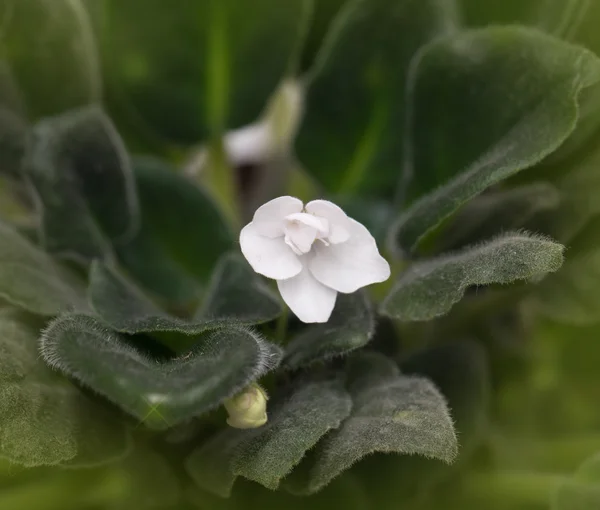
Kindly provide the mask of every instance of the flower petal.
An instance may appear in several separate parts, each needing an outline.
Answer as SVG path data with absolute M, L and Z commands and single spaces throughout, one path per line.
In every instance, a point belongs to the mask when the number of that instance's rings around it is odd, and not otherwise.
M 331 202 L 324 200 L 315 200 L 308 203 L 305 208 L 307 212 L 316 216 L 324 218 L 329 221 L 330 229 L 328 240 L 333 244 L 338 244 L 347 241 L 350 236 L 350 219 L 342 209 Z
M 302 211 L 303 205 L 302 201 L 297 198 L 289 196 L 283 196 L 274 199 L 268 202 L 257 209 L 254 215 L 253 220 L 258 233 L 267 237 L 274 238 L 283 235 L 284 225 L 284 218 L 289 215 L 294 213 L 298 213 Z
M 289 246 L 286 245 L 282 237 L 274 238 L 266 237 L 260 234 L 254 222 L 250 222 L 247 226 L 243 228 L 240 234 L 240 239 L 241 251 L 252 267 L 256 272 L 272 279 L 282 279 L 294 277 L 299 274 L 303 267 L 301 262 Z
M 283 280 L 278 280 L 277 284 L 282 297 L 291 310 L 302 322 L 309 323 L 324 323 L 328 321 L 334 307 L 337 295 L 336 291 L 323 285 L 315 279 L 306 266 L 298 275 L 292 278 Z
M 375 240 L 364 226 L 349 217 L 350 237 L 346 242 L 328 246 L 315 244 L 313 247 L 314 255 L 308 263 L 310 270 L 317 280 L 328 287 L 343 293 L 351 293 L 365 286 L 387 280 L 390 275 L 390 268 L 388 263 L 379 253 Z

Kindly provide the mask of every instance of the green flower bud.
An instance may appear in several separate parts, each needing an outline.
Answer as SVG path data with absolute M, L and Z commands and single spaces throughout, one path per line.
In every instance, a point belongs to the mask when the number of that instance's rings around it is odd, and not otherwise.
M 267 422 L 267 414 L 266 410 L 268 397 L 265 391 L 258 384 L 254 383 L 240 393 L 224 402 L 224 406 L 229 415 L 226 423 L 232 427 L 242 429 L 257 428 L 263 425 Z

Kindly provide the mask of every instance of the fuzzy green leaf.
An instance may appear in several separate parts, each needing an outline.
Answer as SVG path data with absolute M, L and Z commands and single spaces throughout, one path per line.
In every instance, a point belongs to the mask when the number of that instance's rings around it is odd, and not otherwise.
M 0 311 L 0 456 L 18 464 L 28 467 L 59 464 L 74 467 L 97 465 L 113 461 L 129 453 L 130 439 L 121 418 L 115 412 L 90 399 L 69 382 L 53 373 L 39 358 L 37 329 L 26 322 L 27 318 L 15 310 L 5 308 Z
M 364 293 L 358 292 L 350 295 L 338 295 L 337 302 L 331 317 L 327 323 L 309 326 L 292 338 L 286 346 L 283 364 L 285 368 L 294 369 L 320 361 L 324 361 L 334 357 L 342 355 L 367 344 L 372 337 L 374 330 L 374 318 L 368 301 Z
M 256 430 L 225 430 L 212 438 L 189 457 L 186 464 L 188 472 L 202 489 L 221 496 L 228 496 L 238 475 L 274 490 L 278 488 L 280 482 L 304 456 L 329 430 L 337 428 L 350 412 L 351 400 L 339 380 L 307 381 L 274 399 L 269 406 L 269 422 Z
M 353 402 L 352 412 L 339 428 L 327 435 L 300 469 L 299 473 L 307 473 L 296 478 L 292 475 L 288 488 L 297 493 L 316 493 L 339 475 L 364 457 L 376 452 L 387 453 L 415 454 L 451 463 L 457 455 L 458 445 L 451 418 L 444 398 L 428 379 L 401 375 L 393 362 L 375 353 L 359 355 L 351 361 L 348 371 L 348 386 Z
M 207 282 L 219 257 L 233 246 L 233 235 L 214 202 L 205 191 L 179 174 L 172 168 L 158 160 L 147 158 L 137 158 L 133 163 L 142 214 L 142 223 L 140 231 L 130 242 L 116 249 L 122 264 L 141 285 L 157 296 L 174 305 L 191 305 L 199 298 L 201 285 Z
M 468 287 L 474 285 L 506 284 L 519 280 L 543 277 L 546 273 L 557 271 L 563 263 L 563 246 L 550 240 L 522 232 L 506 234 L 486 243 L 465 250 L 455 254 L 415 263 L 403 273 L 381 305 L 382 314 L 404 321 L 418 321 L 429 320 L 447 313 L 455 303 L 459 301 Z
M 600 60 L 587 50 L 564 43 L 534 30 L 517 27 L 493 27 L 464 32 L 434 41 L 420 52 L 409 87 L 413 110 L 410 115 L 411 127 L 409 143 L 411 150 L 404 166 L 405 178 L 419 177 L 422 190 L 436 189 L 418 200 L 398 219 L 391 235 L 391 242 L 396 251 L 413 251 L 427 234 L 462 205 L 489 187 L 538 162 L 558 148 L 573 131 L 578 119 L 578 96 L 582 90 L 600 82 Z
M 551 510 L 594 510 L 600 507 L 600 453 L 597 453 L 584 462 L 576 472 L 574 476 L 562 482 L 553 495 L 551 503 Z
M 111 252 L 110 241 L 122 241 L 132 236 L 138 227 L 139 213 L 135 185 L 124 145 L 109 118 L 98 107 L 90 107 L 40 121 L 33 129 L 32 139 L 24 166 L 25 171 L 38 199 L 42 221 L 40 239 L 48 251 L 76 260 L 87 260 L 97 257 L 105 257 Z
M 278 348 L 263 341 L 258 335 L 240 327 L 224 327 L 196 337 L 194 347 L 180 357 L 165 361 L 156 360 L 141 352 L 125 338 L 106 328 L 91 316 L 73 314 L 62 316 L 51 323 L 42 337 L 41 352 L 47 363 L 104 396 L 152 428 L 164 429 L 209 411 L 276 366 L 281 355 Z
M 33 313 L 43 315 L 55 315 L 62 311 L 86 308 L 84 285 L 57 265 L 49 256 L 18 233 L 13 227 L 0 222 L 0 297 L 10 303 Z
M 330 190 L 335 192 L 374 191 L 389 195 L 394 190 L 399 174 L 403 151 L 402 136 L 404 129 L 404 91 L 411 60 L 421 46 L 436 37 L 453 31 L 457 25 L 457 8 L 454 1 L 424 0 L 349 0 L 344 3 L 330 27 L 312 69 L 308 73 L 307 109 L 298 140 L 298 151 L 300 158 L 310 172 Z

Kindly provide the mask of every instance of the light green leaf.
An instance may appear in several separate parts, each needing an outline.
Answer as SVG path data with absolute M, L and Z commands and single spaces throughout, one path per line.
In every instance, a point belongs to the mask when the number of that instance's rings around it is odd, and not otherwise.
M 430 191 L 401 215 L 392 231 L 390 243 L 398 251 L 414 251 L 425 236 L 462 205 L 489 187 L 539 162 L 559 147 L 573 131 L 578 119 L 578 97 L 581 91 L 600 82 L 600 61 L 589 51 L 557 40 L 534 30 L 520 27 L 493 27 L 467 31 L 432 42 L 419 53 L 409 85 L 411 105 L 409 143 L 410 151 L 404 166 L 404 180 L 419 179 L 413 186 L 418 192 Z
M 558 271 L 563 261 L 563 246 L 550 240 L 523 232 L 519 233 L 508 233 L 486 243 L 450 255 L 414 263 L 401 275 L 391 291 L 380 306 L 383 314 L 404 321 L 419 321 L 428 320 L 445 314 L 460 300 L 469 286 L 477 285 L 506 284 L 519 280 L 539 278 L 550 272 Z
M 457 455 L 458 445 L 451 418 L 444 398 L 428 379 L 401 375 L 393 362 L 374 353 L 357 356 L 356 365 L 350 364 L 348 372 L 348 386 L 353 402 L 352 412 L 337 430 L 331 432 L 317 446 L 314 453 L 300 469 L 298 478 L 291 477 L 288 487 L 292 492 L 310 494 L 320 490 L 339 475 L 364 457 L 377 452 L 384 453 L 416 454 L 450 463 Z
M 139 213 L 135 185 L 124 145 L 109 118 L 98 108 L 90 107 L 43 120 L 34 127 L 31 141 L 24 168 L 40 207 L 42 222 L 40 236 L 42 243 L 48 251 L 78 261 L 108 256 L 111 252 L 110 241 L 124 241 L 133 235 L 138 227 Z
M 191 306 L 198 302 L 200 287 L 207 282 L 219 258 L 233 246 L 233 236 L 214 202 L 202 188 L 179 174 L 172 168 L 161 161 L 149 158 L 136 158 L 133 163 L 142 214 L 142 223 L 140 231 L 130 242 L 116 248 L 119 259 L 128 272 L 146 289 L 173 306 Z
M 90 316 L 72 314 L 62 316 L 51 323 L 42 337 L 41 346 L 42 356 L 50 366 L 67 374 L 111 401 L 152 428 L 165 429 L 209 411 L 276 366 L 281 356 L 278 348 L 262 340 L 258 335 L 240 327 L 222 327 L 195 338 L 196 342 L 190 351 L 168 361 L 154 359 L 137 349 L 128 338 L 114 333 Z
M 457 25 L 457 9 L 454 0 L 350 0 L 345 2 L 333 21 L 312 67 L 308 72 L 307 111 L 299 136 L 297 148 L 300 159 L 309 171 L 331 191 L 337 192 L 374 191 L 388 195 L 393 192 L 399 175 L 403 155 L 402 133 L 404 129 L 405 99 L 405 87 L 411 61 L 420 46 L 440 35 L 453 32 Z
M 551 510 L 594 510 L 600 506 L 600 454 L 597 453 L 585 461 L 571 478 L 565 480 L 557 489 L 552 496 L 551 505 Z
M 331 317 L 327 323 L 309 326 L 292 338 L 286 346 L 283 364 L 285 368 L 294 369 L 345 354 L 353 350 L 365 346 L 371 339 L 375 329 L 374 318 L 367 297 L 361 292 L 347 295 L 339 294 Z
M 238 475 L 273 490 L 277 489 L 281 480 L 297 465 L 304 456 L 329 430 L 337 428 L 350 412 L 351 401 L 340 380 L 308 381 L 298 384 L 296 388 L 282 393 L 269 404 L 269 420 L 266 425 L 256 429 L 246 430 L 229 429 L 218 434 L 192 453 L 186 463 L 187 470 L 199 487 L 217 495 L 228 496 Z
M 23 466 L 59 465 L 76 467 L 98 465 L 113 461 L 127 454 L 130 447 L 130 439 L 121 416 L 85 395 L 69 382 L 53 373 L 38 356 L 38 330 L 27 323 L 32 320 L 13 309 L 3 308 L 0 312 L 0 456 Z
M 83 284 L 54 262 L 49 256 L 18 233 L 13 227 L 0 222 L 0 297 L 10 303 L 33 313 L 41 315 L 55 315 L 62 311 L 70 310 L 74 308 L 81 309 L 86 307 L 85 292 Z

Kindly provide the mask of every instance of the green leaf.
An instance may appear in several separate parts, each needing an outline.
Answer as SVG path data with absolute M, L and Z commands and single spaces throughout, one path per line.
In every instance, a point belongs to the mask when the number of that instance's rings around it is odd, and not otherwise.
M 110 241 L 124 241 L 134 234 L 138 227 L 139 213 L 135 185 L 124 145 L 109 118 L 98 108 L 90 107 L 40 121 L 34 128 L 24 168 L 39 203 L 42 220 L 40 237 L 45 248 L 50 252 L 79 261 L 108 256 L 111 252 Z
M 550 272 L 558 271 L 563 261 L 563 246 L 550 240 L 524 233 L 508 233 L 486 243 L 450 255 L 414 263 L 401 275 L 391 291 L 380 306 L 383 314 L 404 321 L 420 321 L 429 320 L 447 313 L 463 296 L 467 288 L 474 285 L 506 284 L 519 280 L 539 278 Z
M 598 284 L 600 280 L 600 249 L 595 249 L 582 252 L 573 258 L 569 258 L 562 269 L 542 282 L 540 288 L 535 297 L 537 307 L 540 311 L 553 320 L 568 324 L 583 325 L 590 325 L 600 322 L 600 297 L 598 293 Z
M 186 463 L 188 472 L 198 486 L 207 491 L 222 496 L 229 496 L 236 478 L 241 476 L 273 490 L 277 489 L 281 480 L 297 465 L 304 456 L 329 430 L 337 428 L 350 412 L 351 400 L 339 380 L 327 379 L 308 381 L 297 385 L 295 389 L 281 393 L 269 406 L 269 422 L 260 428 L 247 430 L 229 429 L 219 433 L 191 454 Z
M 404 129 L 405 85 L 411 61 L 420 46 L 440 35 L 452 32 L 456 27 L 457 9 L 454 1 L 424 0 L 350 0 L 345 2 L 330 26 L 329 31 L 311 69 L 308 73 L 307 111 L 299 136 L 297 148 L 301 160 L 308 170 L 331 191 L 349 193 L 356 191 L 389 194 L 394 190 L 399 174 L 403 151 L 402 136 Z
M 53 373 L 40 359 L 38 349 L 38 330 L 28 323 L 28 318 L 14 309 L 3 308 L 0 312 L 0 456 L 20 465 L 28 467 L 59 464 L 74 467 L 98 465 L 111 462 L 127 454 L 130 448 L 130 439 L 120 416 L 89 398 L 69 382 Z
M 391 236 L 394 249 L 410 252 L 416 249 L 422 238 L 465 203 L 489 187 L 539 162 L 559 147 L 573 131 L 578 119 L 578 96 L 582 90 L 600 82 L 600 61 L 589 51 L 557 40 L 534 30 L 517 27 L 492 27 L 468 31 L 432 42 L 420 51 L 409 86 L 411 103 L 409 153 L 404 166 L 404 180 L 419 179 L 413 185 L 416 195 L 437 188 L 417 201 L 399 217 Z
M 60 0 L 49 2 L 42 0 L 12 1 L 3 1 L 3 44 L 4 54 L 13 71 L 27 109 L 33 118 L 46 115 L 53 115 L 100 100 L 102 84 L 98 54 L 88 14 L 81 0 Z
M 222 327 L 195 338 L 196 342 L 190 351 L 166 362 L 153 359 L 136 348 L 127 337 L 116 334 L 90 316 L 72 314 L 62 316 L 52 322 L 43 335 L 41 343 L 42 356 L 50 366 L 63 372 L 110 400 L 151 428 L 165 429 L 215 408 L 225 399 L 232 396 L 276 366 L 281 355 L 277 347 L 263 341 L 258 335 L 240 327 Z
M 18 87 L 14 80 L 12 72 L 5 61 L 0 60 L 0 153 L 2 157 L 2 163 L 0 167 L 0 175 L 8 175 L 16 179 L 20 174 L 21 164 L 25 151 L 29 126 L 27 122 L 23 103 Z
M 372 338 L 375 327 L 374 318 L 367 298 L 364 293 L 358 292 L 353 294 L 346 295 L 342 294 L 338 295 L 337 302 L 331 317 L 327 323 L 309 326 L 292 338 L 286 346 L 283 367 L 289 369 L 296 369 L 320 361 L 324 361 L 334 357 L 342 355 L 366 345 Z
M 444 229 L 436 241 L 436 251 L 443 252 L 472 244 L 503 232 L 514 230 L 522 228 L 538 214 L 557 209 L 561 200 L 561 195 L 556 187 L 546 182 L 537 182 L 519 187 L 485 193 L 473 199 L 460 209 Z
M 557 488 L 552 497 L 551 504 L 551 510 L 594 510 L 600 506 L 600 454 L 596 453 L 583 463 L 572 477 L 566 480 Z
M 237 324 L 255 324 L 271 320 L 281 313 L 281 308 L 275 297 L 258 282 L 241 260 L 230 258 L 224 260 L 217 273 L 205 306 L 194 320 L 187 320 L 171 316 L 161 310 L 136 287 L 113 269 L 97 261 L 93 263 L 90 273 L 89 300 L 92 308 L 105 323 L 119 332 L 132 334 L 150 332 L 176 332 L 188 335 L 197 335 L 209 330 Z M 230 279 L 233 275 L 242 276 L 242 281 Z M 229 273 L 224 273 L 225 268 Z
M 348 386 L 353 402 L 352 412 L 337 430 L 330 432 L 317 447 L 306 465 L 300 467 L 300 472 L 308 473 L 305 480 L 302 475 L 295 479 L 293 474 L 288 486 L 293 492 L 308 494 L 317 492 L 339 475 L 364 457 L 377 452 L 386 453 L 417 454 L 451 463 L 457 455 L 458 445 L 451 418 L 443 397 L 428 379 L 401 375 L 393 362 L 375 353 L 359 355 L 351 362 L 348 371 Z
M 184 306 L 197 301 L 200 293 L 199 287 L 208 280 L 220 256 L 233 246 L 233 236 L 214 202 L 205 191 L 179 174 L 172 168 L 158 160 L 147 158 L 137 158 L 133 163 L 142 214 L 142 223 L 140 231 L 130 242 L 117 248 L 119 259 L 128 272 L 146 289 L 169 303 Z
M 275 0 L 256 0 L 241 3 L 237 0 L 215 0 L 188 3 L 173 9 L 160 0 L 134 0 L 124 4 L 117 0 L 107 2 L 105 29 L 102 33 L 106 69 L 114 85 L 109 98 L 117 110 L 123 101 L 132 112 L 131 119 L 142 122 L 155 135 L 183 142 L 197 142 L 225 129 L 242 126 L 255 120 L 282 78 L 292 68 L 304 26 L 307 4 L 305 0 L 287 0 L 284 7 Z
M 13 227 L 0 222 L 0 297 L 10 303 L 33 313 L 41 315 L 55 315 L 62 311 L 86 308 L 85 290 L 83 284 L 54 262 L 49 256 L 18 233 Z

